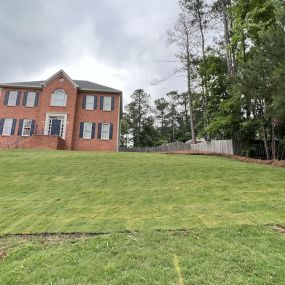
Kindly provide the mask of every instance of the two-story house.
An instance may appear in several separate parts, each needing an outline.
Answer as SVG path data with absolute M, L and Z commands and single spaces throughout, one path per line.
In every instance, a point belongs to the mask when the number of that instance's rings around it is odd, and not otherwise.
M 62 69 L 45 81 L 37 81 L 0 84 L 0 148 L 41 148 L 74 150 L 117 151 L 119 147 L 120 129 L 120 118 L 122 102 L 122 92 L 111 88 L 88 81 L 78 80 L 72 80 Z

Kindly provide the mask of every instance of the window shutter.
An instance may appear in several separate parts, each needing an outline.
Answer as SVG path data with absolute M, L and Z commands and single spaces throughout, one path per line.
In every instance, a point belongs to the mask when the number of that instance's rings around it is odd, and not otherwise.
M 101 139 L 101 133 L 102 127 L 102 123 L 99 123 L 98 126 L 98 131 L 97 138 L 100 139 Z
M 23 106 L 26 106 L 27 99 L 28 93 L 29 92 L 24 92 L 23 102 Z
M 80 124 L 80 128 L 79 137 L 82 138 L 83 138 L 84 124 L 84 122 L 81 122 Z
M 83 98 L 82 105 L 82 109 L 86 109 L 86 95 L 84 95 Z
M 4 124 L 5 119 L 1 118 L 3 119 L 0 119 L 0 135 L 2 135 Z
M 115 98 L 116 97 L 112 96 L 111 101 L 111 110 L 113 111 L 114 110 Z
M 97 96 L 94 96 L 94 108 L 92 109 L 96 110 L 97 108 Z
M 4 99 L 4 105 L 7 105 L 8 104 L 9 96 L 9 91 L 6 91 L 6 93 Z
M 95 137 L 95 133 L 96 123 L 92 123 L 92 129 L 91 138 L 94 139 Z
M 30 134 L 31 137 L 34 133 L 35 129 L 35 120 L 32 120 Z
M 113 137 L 113 123 L 110 123 L 109 134 L 109 139 L 112 139 Z
M 103 110 L 104 98 L 104 96 L 100 96 L 100 110 Z
M 12 127 L 11 131 L 11 135 L 14 135 L 15 133 L 16 124 L 17 120 L 15 119 L 13 119 Z
M 23 121 L 25 120 L 21 119 L 20 118 L 18 129 L 18 136 L 21 136 L 22 135 Z
M 18 91 L 16 103 L 17 106 L 19 106 L 20 102 L 21 93 L 22 92 Z
M 36 92 L 35 100 L 34 105 L 34 106 L 38 106 L 39 102 L 39 92 Z

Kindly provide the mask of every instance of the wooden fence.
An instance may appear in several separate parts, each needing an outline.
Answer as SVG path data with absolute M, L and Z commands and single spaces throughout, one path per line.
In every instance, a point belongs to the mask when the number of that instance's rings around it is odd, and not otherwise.
M 229 154 L 233 154 L 233 145 L 232 140 L 216 140 L 218 141 L 212 140 L 214 141 L 206 142 L 202 142 L 195 144 L 186 143 L 180 142 L 169 143 L 160 145 L 161 146 L 152 147 L 138 148 L 140 147 L 132 148 L 121 148 L 120 151 L 125 152 L 170 152 L 181 151 L 194 150 L 206 152 L 211 152 Z

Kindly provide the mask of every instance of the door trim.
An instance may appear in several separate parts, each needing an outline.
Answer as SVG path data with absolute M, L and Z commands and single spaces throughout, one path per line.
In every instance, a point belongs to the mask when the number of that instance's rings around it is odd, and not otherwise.
M 63 129 L 63 133 L 62 138 L 65 139 L 66 133 L 67 118 L 67 114 L 65 113 L 46 113 L 46 114 L 45 124 L 44 135 L 48 135 L 49 133 L 49 122 L 51 117 L 62 117 Z

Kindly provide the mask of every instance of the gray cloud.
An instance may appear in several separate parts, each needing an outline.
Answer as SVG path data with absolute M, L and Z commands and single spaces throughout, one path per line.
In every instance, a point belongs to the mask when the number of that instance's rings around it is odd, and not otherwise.
M 157 63 L 156 59 L 172 59 L 175 49 L 166 47 L 166 30 L 172 27 L 179 12 L 178 0 L 146 0 L 142 1 L 122 0 L 24 0 L 2 0 L 0 4 L 0 32 L 1 36 L 0 53 L 1 68 L 0 73 L 0 82 L 6 82 L 38 79 L 48 70 L 52 70 L 55 66 L 65 68 L 73 67 L 72 71 L 77 77 L 87 72 L 77 68 L 79 62 L 88 57 L 92 59 L 106 70 L 112 70 L 112 74 L 106 74 L 106 82 L 96 80 L 96 74 L 101 72 L 97 70 L 88 75 L 88 79 L 116 87 L 109 83 L 110 77 L 114 78 L 114 82 L 121 82 L 127 104 L 130 93 L 137 88 L 143 88 L 155 98 L 163 96 L 166 92 L 177 89 L 184 90 L 184 81 L 180 78 L 175 78 L 158 86 L 150 86 L 151 78 L 159 77 L 169 73 L 174 66 L 170 64 Z M 96 69 L 90 66 L 90 70 Z

